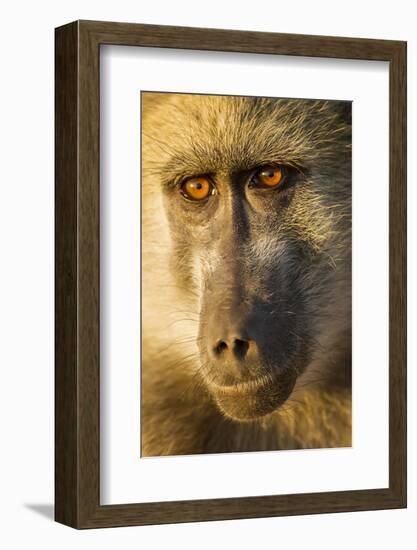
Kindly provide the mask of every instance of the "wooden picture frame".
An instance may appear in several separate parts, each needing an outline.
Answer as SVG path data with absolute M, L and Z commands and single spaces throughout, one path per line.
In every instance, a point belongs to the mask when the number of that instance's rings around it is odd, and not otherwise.
M 56 482 L 55 521 L 77 528 L 93 528 L 275 516 L 400 508 L 406 507 L 406 42 L 267 33 L 86 21 L 77 21 L 56 29 L 56 297 L 55 446 Z M 389 488 L 378 489 L 201 500 L 114 505 L 100 505 L 99 430 L 100 423 L 99 288 L 99 66 L 100 46 L 105 44 L 331 58 L 389 61 L 390 106 L 389 279 Z

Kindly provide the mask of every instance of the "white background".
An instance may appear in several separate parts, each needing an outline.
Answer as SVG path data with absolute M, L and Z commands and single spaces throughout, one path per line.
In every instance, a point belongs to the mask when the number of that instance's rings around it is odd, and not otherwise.
M 101 185 L 100 206 L 101 238 L 100 246 L 101 320 L 100 378 L 101 382 L 101 500 L 102 504 L 235 497 L 325 491 L 382 488 L 388 486 L 388 122 L 388 63 L 379 62 L 316 59 L 185 51 L 105 46 L 101 52 Z M 300 97 L 353 100 L 353 346 L 353 448 L 208 455 L 139 459 L 140 311 L 140 242 L 139 90 L 169 91 L 174 88 L 177 92 L 215 93 Z M 372 208 L 372 228 L 368 225 L 370 204 Z M 374 245 L 375 235 L 379 237 L 379 247 Z
M 366 547 L 414 549 L 416 545 L 417 489 L 417 378 L 415 373 L 417 320 L 417 191 L 415 187 L 417 162 L 414 153 L 417 149 L 417 42 L 413 2 L 367 2 L 301 1 L 284 4 L 259 0 L 255 3 L 212 1 L 208 4 L 181 1 L 140 3 L 122 0 L 115 2 L 73 0 L 69 2 L 9 2 L 2 5 L 0 113 L 1 156 L 0 171 L 0 248 L 1 252 L 0 291 L 0 361 L 3 377 L 0 387 L 1 457 L 0 541 L 6 549 L 32 547 L 53 549 L 96 548 L 196 548 L 228 547 L 251 548 L 264 544 L 281 545 L 291 548 L 349 549 Z M 400 39 L 409 41 L 409 272 L 409 508 L 405 510 L 252 520 L 77 532 L 51 522 L 53 495 L 53 69 L 53 27 L 78 18 L 289 32 Z

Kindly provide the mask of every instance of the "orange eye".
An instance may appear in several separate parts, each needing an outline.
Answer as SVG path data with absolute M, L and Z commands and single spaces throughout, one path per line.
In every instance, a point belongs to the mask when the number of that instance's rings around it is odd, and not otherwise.
M 256 177 L 257 181 L 261 184 L 268 187 L 277 187 L 283 180 L 283 173 L 280 167 L 264 167 L 257 172 Z
M 202 201 L 206 199 L 211 194 L 213 189 L 212 185 L 209 180 L 205 177 L 197 177 L 189 179 L 182 184 L 181 190 L 184 196 L 190 200 L 197 201 Z

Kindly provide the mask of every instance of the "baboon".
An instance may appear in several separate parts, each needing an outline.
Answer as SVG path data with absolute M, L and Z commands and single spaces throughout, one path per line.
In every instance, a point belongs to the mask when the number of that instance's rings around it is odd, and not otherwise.
M 351 103 L 335 101 L 141 92 L 142 225 L 142 295 L 141 456 L 171 455 L 351 446 Z

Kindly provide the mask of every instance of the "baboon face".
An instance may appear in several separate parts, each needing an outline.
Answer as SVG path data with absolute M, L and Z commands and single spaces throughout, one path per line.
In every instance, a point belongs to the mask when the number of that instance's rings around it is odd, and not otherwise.
M 275 410 L 289 398 L 298 379 L 322 348 L 327 334 L 345 330 L 349 322 L 350 222 L 350 103 L 166 94 L 158 98 L 151 117 L 144 127 L 144 151 L 152 152 L 152 159 L 144 158 L 144 185 L 161 195 L 164 215 L 169 225 L 171 248 L 169 269 L 174 272 L 181 299 L 198 314 L 197 342 L 199 357 L 198 372 L 221 411 L 230 418 L 243 421 L 263 416 Z

